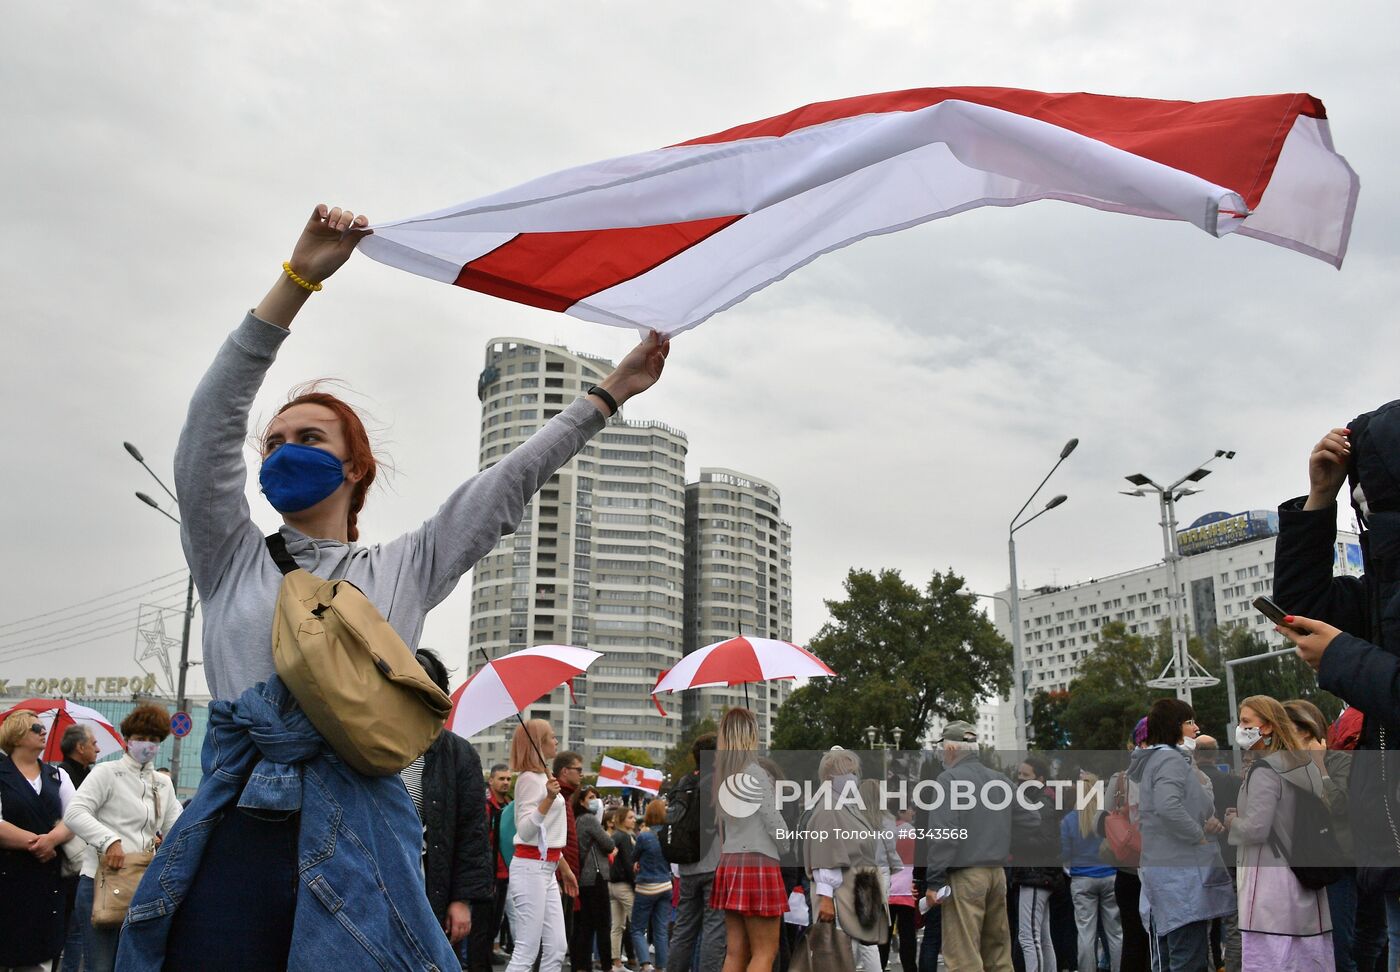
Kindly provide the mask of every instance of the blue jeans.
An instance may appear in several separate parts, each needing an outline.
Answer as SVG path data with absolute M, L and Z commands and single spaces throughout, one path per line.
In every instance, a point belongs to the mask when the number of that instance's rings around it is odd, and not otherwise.
M 1341 879 L 1327 886 L 1326 890 L 1333 927 L 1332 934 L 1336 972 L 1356 972 L 1357 967 L 1353 953 L 1357 897 L 1357 890 L 1354 871 L 1348 870 Z
M 73 906 L 69 915 L 68 932 L 63 949 L 61 971 L 66 972 L 81 972 L 86 960 L 86 968 L 91 968 L 92 964 L 91 959 L 86 958 L 86 938 L 84 930 L 90 923 L 92 897 L 90 888 L 85 898 L 81 892 L 81 878 L 74 880 L 75 888 Z
M 924 915 L 923 936 L 918 957 L 918 972 L 936 972 L 942 943 L 941 911 L 931 910 Z
M 1158 938 L 1158 944 L 1160 960 L 1158 967 L 1161 972 L 1198 972 L 1209 967 L 1209 921 L 1203 920 L 1184 925 Z
M 648 958 L 650 952 L 647 946 L 646 931 L 650 926 L 652 943 L 656 953 L 656 967 L 665 968 L 669 953 L 668 928 L 671 917 L 671 896 L 669 892 L 657 895 L 635 895 L 631 919 L 631 932 L 638 963 L 643 966 L 649 963 Z
M 97 928 L 92 925 L 91 916 L 94 893 L 94 878 L 80 877 L 76 901 L 76 913 L 83 926 L 85 972 L 112 972 L 115 964 L 121 928 Z
M 1396 972 L 1400 967 L 1400 895 L 1395 892 L 1387 892 L 1384 897 L 1389 946 L 1388 965 L 1389 972 Z

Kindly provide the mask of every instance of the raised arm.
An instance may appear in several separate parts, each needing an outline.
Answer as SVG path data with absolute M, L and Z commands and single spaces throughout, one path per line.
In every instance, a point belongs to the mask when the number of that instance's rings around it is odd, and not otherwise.
M 225 342 L 194 392 L 175 456 L 175 477 L 181 516 L 181 535 L 186 557 L 202 596 L 208 597 L 218 584 L 232 556 L 233 547 L 244 533 L 254 529 L 244 494 L 247 470 L 243 452 L 252 402 L 298 310 L 313 291 L 293 280 L 292 273 L 306 285 L 318 285 L 344 263 L 363 234 L 364 217 L 322 205 L 313 212 L 294 247 L 288 266 L 265 297 Z
M 405 545 L 407 561 L 419 565 L 419 582 L 427 593 L 427 607 L 432 607 L 448 595 L 465 572 L 494 547 L 501 537 L 516 531 L 526 505 L 555 471 L 574 457 L 603 426 L 612 406 L 597 395 L 590 395 L 572 404 L 499 462 L 464 482 L 422 527 L 393 541 L 389 546 Z M 620 405 L 650 387 L 660 378 L 669 350 L 669 342 L 653 331 L 599 385 Z
M 1347 429 L 1333 429 L 1317 443 L 1309 457 L 1309 494 L 1282 504 L 1279 510 L 1280 532 L 1276 544 L 1274 598 L 1286 612 L 1322 620 L 1360 637 L 1373 637 L 1365 609 L 1364 585 L 1357 577 L 1333 577 L 1338 492 L 1345 482 L 1350 449 Z

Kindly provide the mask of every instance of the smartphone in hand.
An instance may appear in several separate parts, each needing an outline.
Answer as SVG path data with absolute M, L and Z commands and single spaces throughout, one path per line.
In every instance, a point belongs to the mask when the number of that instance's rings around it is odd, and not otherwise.
M 1274 624 L 1286 627 L 1291 627 L 1284 622 L 1289 613 L 1284 611 L 1269 597 L 1262 595 L 1252 601 L 1253 607 L 1268 618 Z

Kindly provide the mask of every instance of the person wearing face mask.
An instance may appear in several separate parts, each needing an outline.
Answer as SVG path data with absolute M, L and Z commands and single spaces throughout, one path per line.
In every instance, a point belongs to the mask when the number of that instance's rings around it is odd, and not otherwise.
M 284 580 L 244 494 L 248 471 L 244 453 L 252 403 L 303 305 L 343 266 L 369 228 L 366 217 L 321 204 L 311 213 L 271 289 L 226 340 L 193 394 L 174 460 L 183 548 L 201 599 L 205 672 L 212 695 L 203 782 L 186 815 L 190 820 L 168 840 L 152 867 L 161 875 L 138 888 L 121 943 L 125 969 L 200 968 L 202 972 L 320 965 L 330 953 L 346 969 L 406 962 L 450 968 L 460 963 L 422 891 L 420 831 L 412 802 L 399 777 L 356 774 L 334 755 L 274 671 L 271 624 Z M 654 332 L 629 353 L 615 370 L 507 455 L 463 482 L 421 526 L 384 543 L 361 544 L 359 519 L 378 468 L 370 440 L 355 410 L 325 391 L 298 395 L 278 410 L 259 436 L 261 493 L 281 519 L 277 532 L 295 563 L 321 579 L 346 580 L 358 587 L 410 649 L 417 647 L 428 611 L 448 597 L 468 570 L 517 527 L 533 494 L 598 433 L 621 405 L 659 380 L 670 344 Z M 331 333 L 319 336 L 335 357 L 364 336 Z M 451 421 L 439 431 L 445 456 L 461 458 Z
M 578 877 L 580 907 L 575 916 L 570 952 L 573 968 L 579 972 L 588 972 L 596 949 L 604 969 L 612 966 L 611 938 L 611 908 L 608 889 L 608 882 L 611 869 L 609 857 L 614 849 L 614 842 L 601 823 L 602 802 L 593 787 L 580 787 L 570 799 L 575 817 L 580 865 Z
M 493 898 L 492 857 L 486 822 L 485 788 L 479 757 L 473 745 L 453 732 L 441 732 L 428 750 L 400 773 L 423 825 L 423 868 L 426 894 L 435 916 L 461 957 L 469 961 L 467 937 L 475 915 L 486 918 Z M 438 687 L 448 693 L 448 670 L 435 652 L 420 648 L 415 657 Z
M 1311 972 L 1330 972 L 1335 969 L 1328 898 L 1324 891 L 1305 888 L 1290 869 L 1283 850 L 1292 839 L 1302 793 L 1325 803 L 1324 782 L 1320 771 L 1281 703 L 1269 696 L 1252 696 L 1241 702 L 1236 739 L 1241 748 L 1256 754 L 1239 793 L 1237 811 L 1224 817 L 1231 844 L 1238 848 L 1238 914 L 1244 972 L 1273 972 L 1283 969 Z
M 1184 738 L 1198 735 L 1194 711 L 1186 701 L 1168 698 L 1155 701 L 1148 714 L 1145 747 L 1135 750 L 1129 759 L 1128 778 L 1138 786 L 1141 851 L 1139 874 L 1145 919 L 1150 922 L 1155 967 L 1163 972 L 1197 972 L 1209 966 L 1209 922 L 1235 910 L 1235 894 L 1214 836 L 1224 827 L 1215 815 L 1212 797 L 1206 791 L 1186 752 L 1179 747 Z
M 85 969 L 95 972 L 110 972 L 114 968 L 122 928 L 94 928 L 91 917 L 99 854 L 110 867 L 121 868 L 128 853 L 156 850 L 183 813 L 170 778 L 155 772 L 154 760 L 170 729 L 170 712 L 157 704 L 140 704 L 121 721 L 120 731 L 127 747 L 122 758 L 96 764 L 63 813 L 67 826 L 87 843 L 77 894 L 78 919 L 84 929 Z

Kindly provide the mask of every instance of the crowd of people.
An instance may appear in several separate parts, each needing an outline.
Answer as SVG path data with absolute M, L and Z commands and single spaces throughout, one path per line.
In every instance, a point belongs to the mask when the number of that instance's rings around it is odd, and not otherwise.
M 427 680 L 445 697 L 450 673 L 435 654 L 417 647 L 425 618 L 475 562 L 518 526 L 529 499 L 602 428 L 619 406 L 660 379 L 670 344 L 653 332 L 610 374 L 501 461 L 464 482 L 421 527 L 388 543 L 360 546 L 358 520 L 378 465 L 360 417 L 339 398 L 315 391 L 293 397 L 258 434 L 263 493 L 284 521 L 272 539 L 261 536 L 245 501 L 245 441 L 251 404 L 298 311 L 347 260 L 368 224 L 347 210 L 317 206 L 272 288 L 225 342 L 193 395 L 176 456 L 183 543 L 203 607 L 204 655 L 212 702 L 200 789 L 184 807 L 152 761 L 169 730 L 168 711 L 140 705 L 122 723 L 125 753 L 98 765 L 92 739 L 79 728 L 62 739 L 63 764 L 44 762 L 45 722 L 22 708 L 0 726 L 0 970 L 239 970 L 321 966 L 492 970 L 684 972 L 816 972 L 814 925 L 850 943 L 850 969 L 884 972 L 895 953 L 904 972 L 956 972 L 1373 970 L 1400 960 L 1400 810 L 1385 758 L 1363 767 L 1354 750 L 1386 750 L 1400 722 L 1400 479 L 1389 472 L 1400 449 L 1400 402 L 1327 434 L 1310 456 L 1310 493 L 1281 507 L 1275 598 L 1293 611 L 1278 628 L 1348 709 L 1331 727 L 1313 703 L 1254 695 L 1239 705 L 1235 740 L 1248 768 L 1234 773 L 1183 700 L 1158 699 L 1133 730 L 1128 761 L 1114 773 L 1028 756 L 1006 772 L 986 760 L 974 727 L 958 720 L 943 726 L 928 775 L 975 789 L 1002 780 L 1061 794 L 1034 807 L 888 804 L 856 754 L 837 747 L 820 758 L 819 778 L 862 794 L 860 806 L 824 807 L 799 820 L 776 798 L 783 771 L 762 753 L 755 713 L 734 707 L 693 747 L 694 770 L 644 805 L 605 799 L 546 720 L 520 721 L 506 763 L 485 768 L 468 742 L 444 731 L 396 774 L 359 773 L 315 726 L 274 665 L 273 618 L 288 570 L 351 582 L 407 647 Z M 1363 528 L 1365 578 L 1332 576 L 1336 497 L 1346 481 Z M 1295 852 L 1300 832 L 1336 841 L 1334 861 L 1299 867 Z M 795 843 L 785 835 L 826 829 L 876 836 Z M 757 802 L 740 807 L 723 794 L 738 779 Z M 1070 800 L 1048 785 L 1068 771 Z

